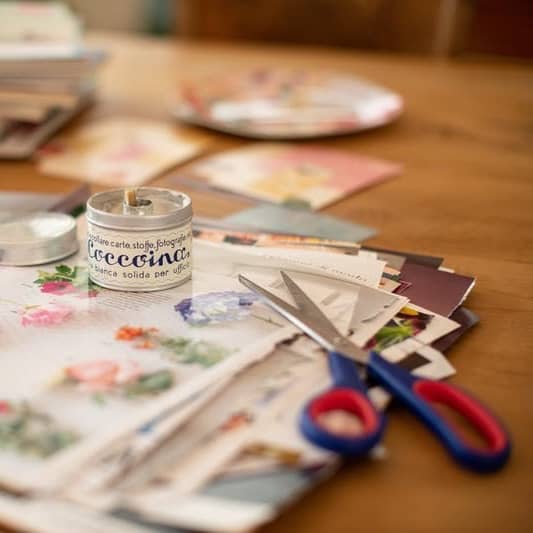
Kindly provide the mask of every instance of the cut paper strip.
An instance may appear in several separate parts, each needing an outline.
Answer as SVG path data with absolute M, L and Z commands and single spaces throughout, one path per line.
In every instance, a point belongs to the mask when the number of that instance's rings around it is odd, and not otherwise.
M 234 224 L 238 224 L 254 228 L 265 233 L 286 233 L 326 239 L 332 239 L 350 241 L 355 243 L 363 241 L 378 234 L 375 229 L 357 223 L 345 221 L 331 216 L 305 210 L 267 204 L 262 204 L 255 207 L 241 211 L 224 219 L 224 221 Z
M 439 268 L 443 261 L 442 257 L 431 256 L 402 251 L 385 249 L 376 247 L 364 246 L 365 249 L 374 251 L 378 252 L 378 255 L 382 255 L 390 254 L 403 257 L 406 262 L 417 264 L 433 268 Z
M 356 284 L 362 284 L 374 287 L 378 287 L 385 265 L 384 261 L 362 259 L 357 256 L 337 254 L 325 254 L 318 251 L 254 247 L 213 243 L 207 241 L 195 240 L 194 269 L 200 271 L 235 277 L 244 270 L 248 270 L 248 266 L 272 269 L 277 274 L 281 270 L 312 274 Z
M 417 351 L 419 346 L 428 345 L 443 336 L 459 328 L 460 324 L 450 319 L 409 303 L 403 308 L 365 344 L 364 349 L 377 351 L 392 362 L 398 362 L 408 355 Z
M 450 316 L 451 319 L 460 324 L 460 328 L 457 329 L 435 341 L 432 345 L 433 347 L 442 352 L 446 351 L 453 345 L 468 331 L 477 324 L 479 323 L 479 317 L 472 311 L 464 307 L 458 307 Z
M 358 286 L 358 291 L 350 324 L 350 328 L 352 332 L 350 339 L 359 346 L 364 346 L 366 342 L 370 339 L 394 317 L 409 301 L 402 296 L 395 295 L 383 290 L 375 289 L 364 286 Z

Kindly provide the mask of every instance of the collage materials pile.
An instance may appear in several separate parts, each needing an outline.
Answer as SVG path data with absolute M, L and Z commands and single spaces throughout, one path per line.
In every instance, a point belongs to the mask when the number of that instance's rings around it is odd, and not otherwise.
M 359 346 L 373 350 L 416 375 L 441 380 L 456 372 L 443 353 L 479 320 L 462 304 L 476 280 L 441 270 L 442 258 L 358 246 L 376 230 L 312 212 L 355 192 L 399 175 L 401 165 L 319 146 L 265 143 L 207 156 L 187 166 L 164 185 L 179 189 L 181 183 L 244 196 L 263 203 L 220 221 L 195 218 L 193 282 L 159 293 L 119 293 L 96 286 L 88 277 L 84 245 L 76 256 L 40 267 L 0 268 L 2 279 L 9 280 L 0 300 L 0 341 L 6 354 L 0 375 L 0 485 L 0 520 L 13 527 L 39 531 L 150 531 L 163 527 L 218 531 L 248 531 L 270 520 L 299 496 L 334 473 L 342 463 L 338 456 L 311 445 L 298 431 L 296 421 L 303 402 L 331 384 L 324 352 L 237 282 L 241 273 L 290 302 L 278 271 L 287 271 L 340 330 Z M 265 69 L 213 85 L 187 86 L 176 114 L 186 121 L 255 138 L 296 139 L 351 132 L 388 123 L 403 111 L 399 96 L 351 76 Z M 113 118 L 97 121 L 43 147 L 38 158 L 42 173 L 121 187 L 140 185 L 173 166 L 199 154 L 207 145 L 202 136 L 185 136 L 172 127 L 142 119 Z M 390 397 L 380 388 L 369 382 L 371 400 L 381 409 L 386 409 Z M 372 452 L 372 460 L 386 460 L 387 452 L 381 445 Z M 79 241 L 85 242 L 85 220 L 79 217 Z
M 1 341 L 8 356 L 3 361 L 0 425 L 0 482 L 9 489 L 37 494 L 23 505 L 44 506 L 45 493 L 50 505 L 90 510 L 102 520 L 121 521 L 143 527 L 152 522 L 197 529 L 247 530 L 271 519 L 288 501 L 337 470 L 339 458 L 312 446 L 299 435 L 294 420 L 303 401 L 328 385 L 326 358 L 316 344 L 300 334 L 239 284 L 235 276 L 242 273 L 290 300 L 280 284 L 279 269 L 285 269 L 356 344 L 380 350 L 384 356 L 422 376 L 440 379 L 454 374 L 454 368 L 432 344 L 459 329 L 461 324 L 432 310 L 436 301 L 426 301 L 426 308 L 412 303 L 406 296 L 378 288 L 384 279 L 402 279 L 403 268 L 409 275 L 416 264 L 406 259 L 400 271 L 393 269 L 374 252 L 359 250 L 346 255 L 344 249 L 311 239 L 310 249 L 302 249 L 302 243 L 276 247 L 237 243 L 226 230 L 196 230 L 193 283 L 158 293 L 118 293 L 95 286 L 87 279 L 83 254 L 45 267 L 2 268 L 2 279 L 10 278 L 2 297 Z M 388 397 L 376 387 L 370 393 L 377 404 L 385 407 Z M 458 290 L 451 314 L 471 288 L 460 276 L 464 292 Z M 433 269 L 433 287 L 438 289 L 441 275 L 456 276 Z M 214 524 L 209 517 L 221 512 L 228 519 Z M 6 493 L 0 500 L 9 508 L 15 505 Z M 250 487 L 257 487 L 250 502 Z M 15 431 L 15 421 L 25 429 Z M 274 242 L 284 236 L 270 235 Z

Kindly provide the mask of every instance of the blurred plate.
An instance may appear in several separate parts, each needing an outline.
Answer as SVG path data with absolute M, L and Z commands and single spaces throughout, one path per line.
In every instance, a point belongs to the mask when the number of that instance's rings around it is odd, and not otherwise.
M 226 76 L 212 77 L 203 81 L 182 86 L 181 101 L 174 111 L 176 117 L 186 122 L 220 131 L 257 139 L 302 139 L 351 133 L 388 124 L 399 116 L 403 109 L 403 100 L 399 95 L 379 86 L 357 77 L 328 71 L 312 71 L 281 69 L 258 69 Z

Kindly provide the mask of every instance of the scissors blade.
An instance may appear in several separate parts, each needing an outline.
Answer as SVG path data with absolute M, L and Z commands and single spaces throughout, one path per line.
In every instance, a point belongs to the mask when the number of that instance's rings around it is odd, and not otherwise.
M 327 350 L 340 352 L 362 364 L 366 364 L 368 360 L 368 354 L 343 336 L 319 310 L 321 320 L 316 320 L 313 315 L 309 316 L 308 311 L 303 311 L 291 305 L 262 287 L 240 274 L 238 279 L 245 286 L 254 292 L 262 296 L 268 304 L 285 318 Z M 300 292 L 301 290 L 293 280 L 289 280 L 296 286 Z M 285 273 L 284 281 L 288 276 Z
M 265 299 L 267 304 L 268 304 L 285 317 L 291 314 L 295 316 L 299 316 L 302 314 L 298 308 L 286 302 L 269 291 L 239 273 L 238 278 L 241 284 L 242 284 L 257 294 L 261 295 Z
M 286 319 L 319 343 L 322 346 L 328 350 L 334 350 L 334 344 L 328 338 L 330 331 L 321 334 L 314 328 L 310 326 L 308 318 L 303 311 L 289 304 L 280 298 L 270 292 L 242 275 L 239 275 L 238 280 L 245 286 L 254 292 L 262 296 L 267 304 L 279 313 Z
M 326 325 L 334 330 L 336 335 L 340 334 L 334 327 L 331 322 L 315 303 L 314 303 L 300 287 L 286 272 L 280 271 L 283 280 L 295 302 L 298 308 L 302 311 L 309 317 L 309 321 L 314 323 L 315 325 L 321 322 L 325 327 Z

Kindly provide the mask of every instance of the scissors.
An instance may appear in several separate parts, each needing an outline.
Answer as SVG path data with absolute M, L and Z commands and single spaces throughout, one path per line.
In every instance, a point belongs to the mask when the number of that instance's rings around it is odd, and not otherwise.
M 249 289 L 263 298 L 266 303 L 328 351 L 328 361 L 333 383 L 332 387 L 309 401 L 301 411 L 299 423 L 301 432 L 311 442 L 320 447 L 343 455 L 358 456 L 366 454 L 381 440 L 385 427 L 385 417 L 370 401 L 366 387 L 360 375 L 360 366 L 366 368 L 367 373 L 397 399 L 430 430 L 434 433 L 449 454 L 463 467 L 477 472 L 490 472 L 500 469 L 509 458 L 511 447 L 510 439 L 506 430 L 494 414 L 478 400 L 461 389 L 448 383 L 415 377 L 405 370 L 389 362 L 376 352 L 361 349 L 340 333 L 331 322 L 306 294 L 285 272 L 281 271 L 282 278 L 292 296 L 297 307 L 290 304 L 240 274 L 239 281 Z M 463 417 L 485 441 L 485 446 L 475 446 L 464 439 L 454 426 L 434 408 L 433 404 L 443 404 Z M 324 416 L 334 411 L 358 418 L 360 428 L 356 435 L 348 435 L 329 429 L 322 421 Z

